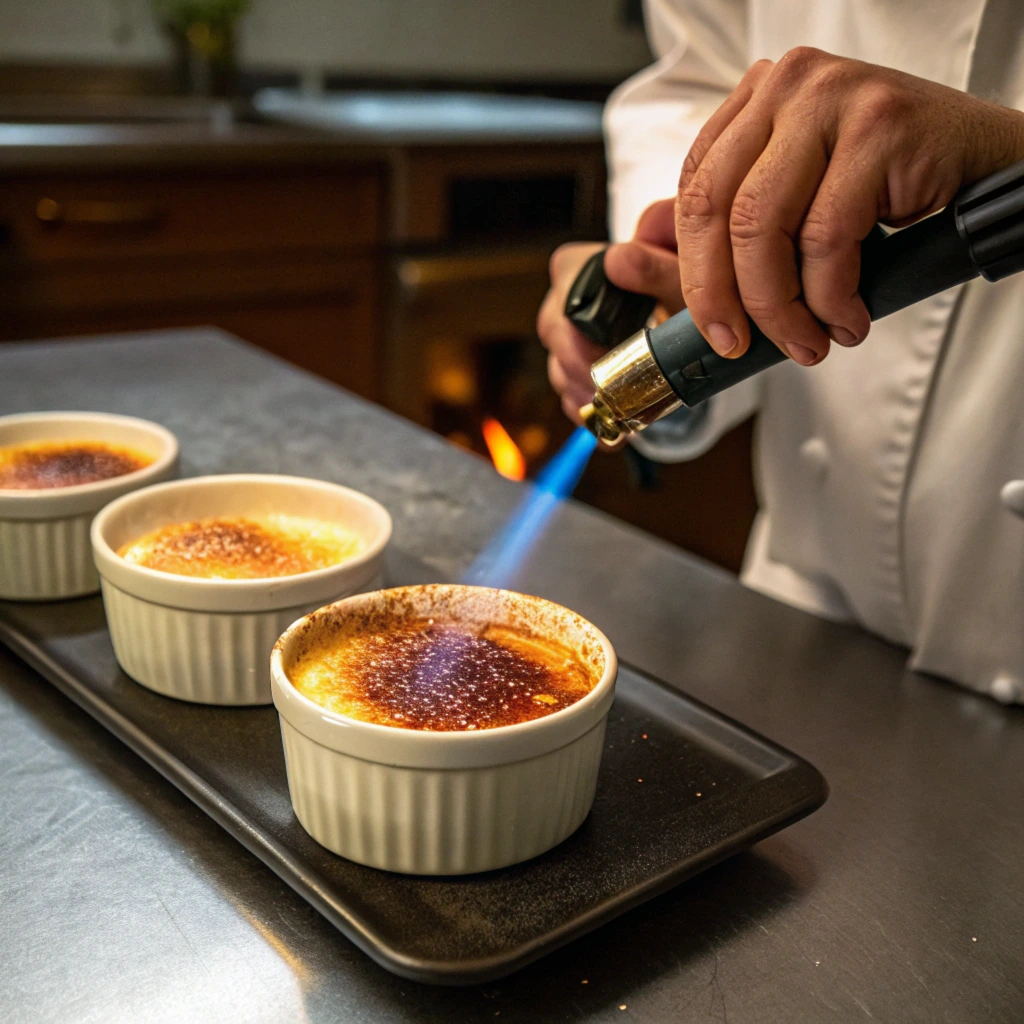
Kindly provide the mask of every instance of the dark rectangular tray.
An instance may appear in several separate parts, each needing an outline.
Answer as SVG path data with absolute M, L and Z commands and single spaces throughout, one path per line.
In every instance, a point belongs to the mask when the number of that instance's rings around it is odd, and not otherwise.
M 132 682 L 116 665 L 100 597 L 50 604 L 0 603 L 0 639 L 184 792 L 378 963 L 401 976 L 433 983 L 468 984 L 502 977 L 818 808 L 828 795 L 825 780 L 811 765 L 746 728 L 625 664 L 621 667 L 594 807 L 582 828 L 554 850 L 519 866 L 474 876 L 431 878 L 404 876 L 363 867 L 329 853 L 306 834 L 291 812 L 276 710 L 269 708 L 224 709 L 185 703 L 157 695 Z M 391 585 L 437 579 L 424 566 L 396 552 L 391 555 L 387 576 Z

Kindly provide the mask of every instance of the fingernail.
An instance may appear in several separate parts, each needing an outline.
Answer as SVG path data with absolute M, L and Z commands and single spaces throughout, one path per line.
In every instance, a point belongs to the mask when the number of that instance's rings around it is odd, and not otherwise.
M 791 357 L 797 362 L 803 365 L 812 365 L 818 358 L 818 354 L 813 350 L 805 346 L 793 343 L 791 343 L 786 346 Z
M 847 347 L 856 345 L 858 341 L 857 337 L 850 330 L 838 325 L 828 325 L 828 333 L 831 338 L 839 344 Z
M 716 321 L 707 326 L 708 339 L 719 354 L 724 356 L 736 348 L 739 339 L 728 325 Z

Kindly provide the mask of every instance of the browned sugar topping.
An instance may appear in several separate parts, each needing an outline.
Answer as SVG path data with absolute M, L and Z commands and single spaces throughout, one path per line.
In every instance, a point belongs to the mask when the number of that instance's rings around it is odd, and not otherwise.
M 137 452 L 100 443 L 87 442 L 35 444 L 0 450 L 0 489 L 16 489 L 20 490 L 49 489 L 80 485 L 121 476 L 139 470 L 150 464 L 153 460 Z
M 338 560 L 332 552 L 306 538 L 294 538 L 273 530 L 258 522 L 240 517 L 221 517 L 171 525 L 124 548 L 120 553 L 136 563 L 153 569 L 180 575 L 242 579 L 287 576 L 321 568 Z
M 332 709 L 372 723 L 419 730 L 460 731 L 495 728 L 538 719 L 574 704 L 591 689 L 589 674 L 570 653 L 558 647 L 515 636 L 503 629 L 495 635 L 479 635 L 453 625 L 425 622 L 352 637 L 344 644 L 338 659 L 310 654 L 314 671 L 297 673 L 293 680 L 312 699 Z M 309 678 L 310 686 L 302 686 L 302 677 Z

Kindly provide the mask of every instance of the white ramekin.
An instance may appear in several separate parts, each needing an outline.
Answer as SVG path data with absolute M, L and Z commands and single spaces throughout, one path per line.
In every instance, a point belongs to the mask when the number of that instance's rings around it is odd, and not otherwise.
M 151 464 L 135 472 L 97 482 L 61 488 L 34 490 L 0 489 L 0 599 L 30 601 L 63 599 L 96 592 L 101 587 L 90 548 L 89 529 L 94 515 L 110 501 L 130 491 L 177 475 L 179 447 L 174 435 L 161 426 L 144 420 L 111 414 L 82 412 L 43 412 L 0 417 L 0 447 L 36 442 L 63 441 L 96 441 L 132 448 L 154 459 Z
M 323 603 L 379 585 L 384 551 L 392 530 L 390 515 L 380 504 L 359 492 L 334 484 L 297 477 L 253 474 L 202 477 L 154 486 L 116 500 L 97 516 L 92 526 L 92 543 L 116 658 L 126 673 L 139 683 L 161 694 L 194 702 L 223 705 L 269 704 L 272 700 L 267 659 L 281 631 L 296 618 Z M 161 526 L 215 516 L 261 516 L 276 514 L 298 515 L 341 523 L 363 538 L 363 552 L 345 562 L 315 571 L 270 579 L 224 580 L 189 577 L 157 571 L 127 562 L 116 553 L 124 545 Z
M 274 702 L 280 715 L 290 793 L 296 816 L 308 833 L 326 848 L 347 858 L 380 869 L 423 875 L 461 874 L 491 870 L 531 858 L 560 843 L 580 826 L 593 804 L 608 712 L 613 700 L 618 661 L 609 640 L 591 623 L 565 608 L 539 598 L 485 588 L 440 584 L 392 589 L 356 596 L 322 609 L 293 624 L 274 647 L 271 672 Z M 577 651 L 599 679 L 589 694 L 568 708 L 526 723 L 471 732 L 418 731 L 371 724 L 330 711 L 300 695 L 288 678 L 288 668 L 324 626 L 350 615 L 374 615 L 386 608 L 400 614 L 435 615 L 449 621 L 489 623 L 539 630 Z

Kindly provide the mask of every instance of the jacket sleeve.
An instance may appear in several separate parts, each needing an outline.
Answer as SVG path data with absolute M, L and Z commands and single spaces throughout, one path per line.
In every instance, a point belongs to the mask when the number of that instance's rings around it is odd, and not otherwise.
M 747 0 L 645 0 L 645 16 L 649 42 L 657 61 L 622 84 L 608 100 L 604 120 L 609 172 L 609 193 L 612 235 L 616 241 L 631 238 L 640 213 L 652 202 L 675 194 L 682 161 L 704 123 L 738 84 L 749 64 L 747 36 Z
M 615 241 L 631 238 L 640 215 L 651 202 L 675 194 L 682 161 L 704 123 L 736 86 L 750 63 L 747 39 L 747 0 L 645 0 L 645 14 L 648 37 L 657 62 L 625 82 L 610 96 L 604 119 L 609 173 L 610 235 Z M 752 414 L 757 407 L 759 387 L 756 376 L 712 399 L 703 413 L 686 425 L 687 411 L 673 415 L 674 424 L 661 431 L 657 424 L 635 438 L 634 445 L 643 454 L 657 461 L 678 461 L 694 458 L 711 448 L 725 432 Z

